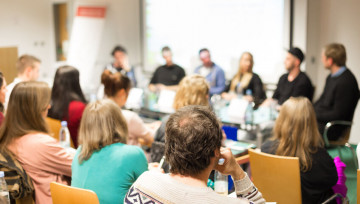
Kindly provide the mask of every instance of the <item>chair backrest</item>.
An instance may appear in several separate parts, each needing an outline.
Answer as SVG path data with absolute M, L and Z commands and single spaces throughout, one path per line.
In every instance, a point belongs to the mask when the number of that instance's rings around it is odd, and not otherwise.
M 358 169 L 357 172 L 357 203 L 360 203 L 360 169 Z
M 251 172 L 254 184 L 259 190 L 263 195 L 266 201 L 271 202 L 276 202 L 279 204 L 285 203 L 300 204 L 302 203 L 301 194 L 300 166 L 298 157 L 290 157 L 278 156 L 259 152 L 253 149 L 249 149 Z
M 51 134 L 55 139 L 59 140 L 59 134 L 61 127 L 61 121 L 59 120 L 48 117 L 47 116 L 46 121 L 49 127 Z M 74 145 L 72 139 L 70 139 L 70 144 L 71 142 L 70 146 L 74 148 Z
M 50 188 L 53 204 L 80 204 L 84 203 L 89 204 L 99 204 L 99 201 L 97 196 L 96 193 L 90 190 L 82 189 L 73 187 L 58 183 L 54 182 L 50 182 Z

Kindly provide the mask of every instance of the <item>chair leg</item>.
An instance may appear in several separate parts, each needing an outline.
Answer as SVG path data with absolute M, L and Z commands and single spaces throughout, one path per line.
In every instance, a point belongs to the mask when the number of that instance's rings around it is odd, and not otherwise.
M 358 167 L 358 163 L 356 153 L 353 147 L 348 143 L 345 144 L 346 147 L 350 148 L 351 152 L 352 150 L 353 159 L 355 166 L 356 170 Z

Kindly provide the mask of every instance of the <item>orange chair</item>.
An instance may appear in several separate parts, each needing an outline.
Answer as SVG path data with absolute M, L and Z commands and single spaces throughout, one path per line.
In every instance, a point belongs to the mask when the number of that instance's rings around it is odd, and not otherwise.
M 271 202 L 276 202 L 279 204 L 287 203 L 298 204 L 302 203 L 301 191 L 300 168 L 299 159 L 296 157 L 289 157 L 279 156 L 263 153 L 249 148 L 251 172 L 254 184 L 259 190 L 263 195 L 266 201 Z
M 96 193 L 90 190 L 83 189 L 69 186 L 62 184 L 54 182 L 50 182 L 50 188 L 53 204 L 99 204 L 99 201 L 97 196 Z
M 61 121 L 59 120 L 54 119 L 49 117 L 48 118 L 47 116 L 46 121 L 49 127 L 51 133 L 50 133 L 55 139 L 59 140 L 59 134 L 61 127 Z M 74 145 L 72 139 L 70 139 L 70 144 L 73 149 L 74 147 Z

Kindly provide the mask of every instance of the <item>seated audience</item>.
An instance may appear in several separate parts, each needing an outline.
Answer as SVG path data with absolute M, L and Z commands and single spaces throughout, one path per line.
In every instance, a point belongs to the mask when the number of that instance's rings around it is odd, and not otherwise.
M 307 97 L 312 102 L 313 91 L 313 87 L 311 82 L 309 78 L 305 72 L 300 71 L 300 65 L 304 59 L 304 55 L 299 48 L 291 48 L 288 52 L 284 61 L 285 67 L 288 73 L 281 76 L 278 82 L 277 87 L 274 93 L 272 98 L 277 100 L 279 105 L 282 105 L 288 98 L 302 96 Z
M 93 190 L 97 195 L 101 204 L 123 203 L 124 197 L 130 187 L 142 173 L 148 169 L 147 160 L 141 148 L 134 146 L 126 145 L 128 131 L 126 122 L 119 108 L 113 101 L 107 99 L 91 103 L 87 106 L 84 112 L 84 116 L 81 122 L 79 136 L 79 147 L 72 163 L 72 186 L 82 188 Z
M 223 93 L 222 96 L 224 98 L 230 100 L 237 97 L 237 94 L 241 94 L 245 96 L 248 100 L 253 101 L 257 104 L 259 104 L 264 101 L 266 97 L 264 89 L 263 84 L 260 78 L 257 74 L 253 73 L 253 65 L 254 63 L 252 54 L 248 52 L 244 52 L 240 59 L 238 72 L 231 81 L 230 85 L 225 91 L 230 93 Z M 246 96 L 249 89 L 251 92 L 251 96 Z
M 41 61 L 37 58 L 33 56 L 29 55 L 23 55 L 18 58 L 18 59 L 16 63 L 16 67 L 18 74 L 17 76 L 12 83 L 8 84 L 7 89 L 8 90 L 6 94 L 5 102 L 4 106 L 6 110 L 7 107 L 7 103 L 8 104 L 11 93 L 16 84 L 17 84 L 23 81 L 35 81 L 38 79 L 40 66 Z
M 177 110 L 185 106 L 192 105 L 198 105 L 209 106 L 209 86 L 205 78 L 199 75 L 191 75 L 183 78 L 180 83 L 179 87 L 174 99 L 173 106 L 174 109 Z M 170 116 L 165 116 L 162 121 L 161 125 L 155 134 L 154 142 L 165 143 L 165 127 L 168 120 Z M 160 161 L 164 154 L 164 145 L 158 145 L 156 146 L 152 146 L 151 151 L 151 161 L 156 162 L 160 162 Z M 167 172 L 167 168 L 163 168 L 166 170 Z
M 214 113 L 207 106 L 187 106 L 180 109 L 175 113 L 171 115 L 166 125 L 165 157 L 170 166 L 170 174 L 163 174 L 153 171 L 149 171 L 142 174 L 132 186 L 126 195 L 124 202 L 128 204 L 133 203 L 217 203 L 249 203 L 250 200 L 254 203 L 265 203 L 261 194 L 253 184 L 247 175 L 237 163 L 234 157 L 229 149 L 221 148 L 222 132 L 220 123 Z M 238 198 L 232 198 L 220 195 L 206 186 L 210 173 L 214 169 L 226 175 L 231 175 L 234 181 L 236 194 Z M 218 164 L 220 158 L 224 159 L 223 165 Z
M 11 94 L 5 119 L 0 129 L 0 150 L 12 153 L 22 166 L 25 171 L 32 179 L 35 190 L 35 198 L 36 204 L 51 204 L 52 200 L 50 192 L 50 183 L 53 182 L 67 183 L 69 181 L 65 178 L 71 176 L 71 164 L 74 155 L 69 154 L 65 149 L 61 147 L 57 140 L 53 138 L 49 135 L 49 130 L 45 120 L 50 106 L 50 101 L 51 91 L 47 84 L 43 82 L 21 82 L 16 85 Z
M 168 48 L 167 46 L 162 48 L 162 55 L 166 62 L 166 64 L 157 68 L 152 77 L 149 85 L 149 89 L 154 92 L 158 90 L 169 89 L 167 90 L 172 90 L 176 91 L 177 87 L 177 86 L 183 77 L 185 77 L 185 73 L 184 69 L 177 65 L 173 63 L 172 58 L 172 53 L 169 47 Z
M 80 86 L 79 79 L 79 72 L 76 68 L 69 66 L 63 66 L 58 68 L 56 72 L 51 95 L 51 107 L 48 114 L 49 117 L 62 121 L 65 120 L 67 121 L 68 127 L 73 143 L 76 149 L 78 146 L 78 131 L 80 124 L 81 118 L 86 105 L 86 101 L 83 93 Z
M 307 98 L 303 97 L 294 98 L 290 97 L 282 106 L 273 131 L 274 135 L 272 139 L 264 143 L 261 147 L 262 152 L 273 154 L 281 156 L 298 157 L 300 164 L 301 189 L 302 193 L 302 203 L 321 203 L 334 194 L 332 187 L 337 183 L 338 177 L 336 168 L 333 160 L 324 148 L 323 141 L 318 131 L 315 113 L 312 104 Z
M 6 82 L 5 78 L 2 73 L 1 71 L 0 74 L 0 127 L 4 119 L 4 106 L 7 89 L 6 86 Z
M 325 68 L 331 72 L 326 79 L 326 83 L 322 94 L 318 101 L 314 105 L 317 119 L 319 126 L 320 133 L 323 134 L 326 123 L 331 121 L 338 120 L 352 121 L 357 103 L 359 99 L 359 89 L 357 81 L 353 74 L 346 66 L 346 52 L 345 47 L 341 44 L 333 43 L 328 45 L 323 49 L 322 56 L 322 60 Z M 336 126 L 338 127 L 333 127 L 328 136 L 329 140 L 337 140 L 342 134 L 346 127 Z
M 112 73 L 108 70 L 105 70 L 101 77 L 101 81 L 104 86 L 104 92 L 107 98 L 113 100 L 121 109 L 126 103 L 127 99 L 131 86 L 131 82 L 129 78 L 119 73 Z M 139 116 L 135 113 L 131 111 L 127 110 L 122 110 L 122 114 L 123 114 L 127 122 L 129 135 L 127 140 L 127 144 L 134 145 L 139 145 L 139 139 L 142 143 L 142 144 L 150 146 L 153 141 L 155 129 L 157 129 L 160 124 L 156 123 L 151 124 L 146 126 Z
M 213 62 L 212 63 L 211 58 L 209 50 L 205 48 L 204 48 L 199 51 L 199 55 L 201 62 L 202 60 L 202 65 L 198 67 L 195 69 L 195 73 L 200 75 L 206 78 L 206 79 L 210 85 L 210 94 L 211 96 L 215 94 L 220 94 L 224 91 L 225 87 L 225 75 L 223 70 L 217 65 Z

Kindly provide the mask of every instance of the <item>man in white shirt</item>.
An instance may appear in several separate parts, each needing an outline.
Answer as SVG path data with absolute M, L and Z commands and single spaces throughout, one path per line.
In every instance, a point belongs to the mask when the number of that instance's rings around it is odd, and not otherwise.
M 7 92 L 6 94 L 4 107 L 7 108 L 8 103 L 12 90 L 15 86 L 17 84 L 24 81 L 36 81 L 38 78 L 39 74 L 39 70 L 41 61 L 37 58 L 33 56 L 29 55 L 22 55 L 17 61 L 16 66 L 18 74 L 18 75 L 14 80 L 14 81 L 7 86 Z

